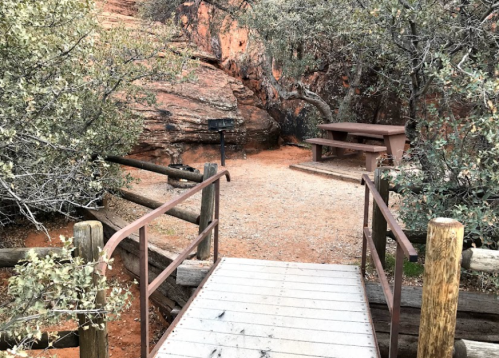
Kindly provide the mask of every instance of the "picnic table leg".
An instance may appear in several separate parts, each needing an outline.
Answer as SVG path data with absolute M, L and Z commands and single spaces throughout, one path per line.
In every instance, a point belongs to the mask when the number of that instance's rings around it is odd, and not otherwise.
M 395 165 L 399 165 L 401 161 L 404 149 L 406 138 L 405 134 L 400 134 L 396 135 L 384 135 L 384 142 L 387 149 L 387 153 L 392 156 Z
M 331 139 L 341 141 L 346 141 L 348 134 L 347 132 L 333 131 L 328 131 L 327 134 L 327 139 Z M 338 158 L 340 158 L 344 156 L 345 149 L 341 148 L 334 148 L 334 152 Z
M 312 147 L 312 156 L 313 156 L 312 160 L 315 162 L 320 162 L 322 158 L 321 159 L 322 153 L 322 145 L 313 144 Z

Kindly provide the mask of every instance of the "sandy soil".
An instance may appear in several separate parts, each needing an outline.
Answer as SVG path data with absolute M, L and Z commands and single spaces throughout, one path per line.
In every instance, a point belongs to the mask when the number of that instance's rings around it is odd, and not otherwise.
M 283 147 L 277 150 L 263 152 L 243 159 L 227 160 L 226 167 L 233 180 L 229 183 L 223 181 L 221 187 L 221 206 L 220 249 L 223 256 L 255 258 L 271 260 L 350 264 L 359 262 L 361 251 L 361 238 L 364 190 L 360 184 L 344 182 L 288 169 L 290 164 L 310 160 L 310 151 L 294 147 Z M 150 226 L 156 244 L 165 249 L 177 252 L 186 247 L 197 233 L 197 226 L 164 215 Z M 131 190 L 138 194 L 164 202 L 180 194 L 185 190 L 168 188 L 166 176 L 140 170 L 129 170 L 133 176 L 140 179 L 139 183 L 133 185 Z M 109 206 L 130 222 L 150 210 L 121 199 L 111 199 Z M 180 207 L 196 212 L 200 210 L 200 194 L 193 197 Z M 202 171 L 204 163 L 187 163 Z

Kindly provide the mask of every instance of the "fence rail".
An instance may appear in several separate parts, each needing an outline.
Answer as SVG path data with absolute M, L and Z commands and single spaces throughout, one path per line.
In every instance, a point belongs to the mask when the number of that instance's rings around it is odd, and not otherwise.
M 362 183 L 365 187 L 365 199 L 364 210 L 363 233 L 362 258 L 361 268 L 363 275 L 365 275 L 367 256 L 367 246 L 369 246 L 373 263 L 376 269 L 391 316 L 389 358 L 396 358 L 398 351 L 398 339 L 400 320 L 400 310 L 402 281 L 403 265 L 404 257 L 407 257 L 409 261 L 416 262 L 418 257 L 416 251 L 400 227 L 391 213 L 388 207 L 376 189 L 375 185 L 365 173 L 362 177 Z M 369 227 L 370 196 L 371 194 L 380 211 L 394 235 L 397 245 L 395 266 L 393 292 L 391 288 L 373 240 L 371 231 Z
M 115 233 L 108 241 L 103 250 L 108 258 L 111 256 L 121 241 L 134 232 L 139 231 L 140 249 L 140 305 L 141 327 L 141 358 L 149 358 L 153 356 L 155 351 L 149 353 L 149 317 L 148 313 L 149 307 L 149 298 L 154 291 L 173 273 L 186 257 L 214 230 L 214 262 L 218 261 L 218 249 L 219 245 L 218 240 L 219 216 L 220 202 L 220 178 L 224 176 L 230 181 L 230 176 L 228 170 L 224 170 L 204 181 L 180 196 L 171 200 Z M 147 229 L 146 225 L 156 218 L 162 215 L 195 194 L 211 185 L 215 185 L 215 203 L 214 218 L 211 222 L 191 243 L 186 249 L 182 251 L 172 263 L 150 283 L 148 275 L 148 242 Z M 101 259 L 97 268 L 100 274 L 104 275 L 107 267 L 106 263 Z M 159 346 L 165 336 L 156 344 Z

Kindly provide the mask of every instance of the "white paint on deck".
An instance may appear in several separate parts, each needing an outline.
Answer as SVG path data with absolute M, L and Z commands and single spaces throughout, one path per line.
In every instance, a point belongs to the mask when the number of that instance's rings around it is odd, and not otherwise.
M 158 352 L 156 358 L 175 358 L 179 357 L 202 358 L 297 358 L 301 357 L 318 358 L 377 358 L 378 354 L 359 268 L 354 266 L 278 262 L 246 259 L 224 258 L 220 263 Z

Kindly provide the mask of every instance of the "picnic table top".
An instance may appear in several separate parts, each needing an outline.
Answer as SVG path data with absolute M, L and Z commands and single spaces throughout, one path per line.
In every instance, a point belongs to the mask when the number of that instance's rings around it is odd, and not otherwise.
M 317 128 L 330 131 L 351 132 L 362 133 L 367 134 L 386 135 L 390 135 L 405 134 L 405 126 L 389 125 L 370 124 L 362 123 L 342 122 L 338 123 L 320 124 Z

